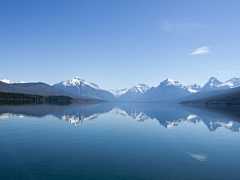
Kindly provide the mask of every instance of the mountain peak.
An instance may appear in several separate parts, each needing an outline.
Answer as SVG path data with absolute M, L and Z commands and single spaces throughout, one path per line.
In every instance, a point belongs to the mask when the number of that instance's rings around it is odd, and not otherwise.
M 175 80 L 168 78 L 164 81 L 167 82 L 175 82 Z
M 144 84 L 140 84 L 140 83 L 129 90 L 132 92 L 136 92 L 134 93 L 139 92 L 143 94 L 150 88 L 146 85 Z
M 202 89 L 204 90 L 208 90 L 212 89 L 210 90 L 214 89 L 213 90 L 217 88 L 217 89 L 221 90 L 219 89 L 223 89 L 230 88 L 228 84 L 226 83 L 224 83 L 220 81 L 216 78 L 215 77 L 211 77 L 208 82 L 204 85 Z
M 120 96 L 119 97 L 120 100 L 126 101 L 130 101 L 135 99 L 141 96 L 147 91 L 150 89 L 146 84 L 143 84 L 139 83 L 139 84 L 133 87 L 125 92 Z
M 78 76 L 74 77 L 76 78 L 71 78 L 71 80 L 75 80 L 84 81 L 86 81 Z
M 220 82 L 218 79 L 214 77 L 211 77 L 208 82 L 210 82 L 219 81 Z
M 217 84 L 221 84 L 223 83 L 216 78 L 215 77 L 211 77 L 207 83 L 207 84 L 210 83 L 211 84 L 212 82 L 213 86 L 215 84 L 216 85 Z
M 232 77 L 234 78 L 232 78 L 225 82 L 239 82 L 240 80 L 240 78 Z
M 80 86 L 81 84 L 83 85 L 87 85 L 95 89 L 101 89 L 98 87 L 99 86 L 93 83 L 87 82 L 83 79 L 77 76 L 74 78 L 69 79 L 71 80 L 64 81 L 63 80 L 62 85 L 67 86 Z
M 72 78 L 66 81 L 63 81 L 57 84 L 53 85 L 53 87 L 70 92 L 76 94 L 96 99 L 100 99 L 106 101 L 115 101 L 117 100 L 112 93 L 109 93 L 111 92 L 99 88 L 99 86 L 93 83 L 85 81 L 85 80 L 77 76 L 74 78 Z
M 165 87 L 176 87 L 182 89 L 187 89 L 187 87 L 179 83 L 180 82 L 175 80 L 168 78 L 167 79 L 160 83 L 160 85 L 156 88 Z
M 77 76 L 74 78 L 71 79 L 77 79 L 82 81 L 86 81 L 78 76 Z
M 160 83 L 161 85 L 162 83 L 165 84 L 167 86 L 172 85 L 176 86 L 180 85 L 179 81 L 174 80 L 169 78 L 167 78 L 167 79 Z

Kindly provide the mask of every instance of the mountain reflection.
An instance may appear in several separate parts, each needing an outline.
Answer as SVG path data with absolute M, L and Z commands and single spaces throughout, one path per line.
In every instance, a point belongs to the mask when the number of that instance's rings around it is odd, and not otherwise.
M 157 120 L 160 124 L 166 128 L 172 128 L 184 122 L 193 123 L 204 123 L 210 131 L 214 131 L 220 127 L 224 127 L 230 130 L 239 132 L 240 126 L 240 121 L 238 116 L 239 108 L 218 108 L 214 107 L 208 108 L 203 106 L 199 107 L 193 107 L 183 106 L 176 104 L 143 103 L 80 103 L 82 104 L 58 105 L 52 105 L 46 104 L 32 105 L 10 106 L 9 105 L 1 106 L 0 111 L 0 119 L 7 119 L 16 116 L 20 117 L 27 116 L 44 117 L 42 116 L 52 115 L 64 121 L 67 121 L 75 126 L 79 125 L 88 120 L 92 120 L 98 118 L 99 115 L 108 113 L 114 115 L 129 116 L 138 121 L 144 122 L 149 119 Z

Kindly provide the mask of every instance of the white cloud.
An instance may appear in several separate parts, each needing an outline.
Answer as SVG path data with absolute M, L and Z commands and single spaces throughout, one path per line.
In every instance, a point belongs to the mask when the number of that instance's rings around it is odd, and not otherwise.
M 183 33 L 188 32 L 194 29 L 199 29 L 205 27 L 202 24 L 189 22 L 174 22 L 166 21 L 162 21 L 162 22 L 161 26 L 164 31 L 169 33 L 174 32 L 179 33 Z
M 193 50 L 195 51 L 189 54 L 190 55 L 195 55 L 206 54 L 210 53 L 210 48 L 208 47 L 203 46 L 203 47 Z
M 186 153 L 188 154 L 193 158 L 199 161 L 203 161 L 201 162 L 206 161 L 207 157 L 202 155 L 196 154 Z

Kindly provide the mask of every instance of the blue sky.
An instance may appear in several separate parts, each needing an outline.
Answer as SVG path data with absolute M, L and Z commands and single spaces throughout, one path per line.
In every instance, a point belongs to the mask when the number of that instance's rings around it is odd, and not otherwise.
M 15 82 L 23 81 L 27 82 L 38 81 L 53 84 L 78 76 L 89 82 L 94 82 L 104 89 L 114 89 L 129 88 L 139 83 L 144 83 L 150 86 L 157 86 L 162 81 L 168 78 L 174 79 L 185 85 L 196 83 L 203 85 L 212 76 L 224 81 L 233 77 L 240 77 L 240 49 L 240 10 L 240 0 L 218 0 L 164 1 L 154 0 L 150 1 L 140 0 L 134 1 L 110 0 L 66 1 L 60 0 L 42 1 L 20 1 L 6 0 L 0 2 L 0 62 L 1 66 L 0 79 L 9 79 Z

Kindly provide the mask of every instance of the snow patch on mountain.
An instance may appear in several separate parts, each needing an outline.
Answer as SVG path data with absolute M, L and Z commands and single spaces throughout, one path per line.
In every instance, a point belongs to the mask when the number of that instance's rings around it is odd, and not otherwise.
M 4 79 L 0 80 L 0 81 L 4 83 L 11 84 L 18 83 L 16 82 L 12 82 L 11 80 L 7 79 Z M 26 83 L 23 81 L 19 82 L 22 83 Z
M 202 88 L 203 87 L 197 84 L 195 84 L 191 85 L 193 84 L 187 86 L 189 92 L 194 93 L 199 92 Z
M 129 89 L 125 88 L 120 90 L 115 89 L 113 90 L 109 90 L 110 94 L 111 93 L 116 97 L 118 97 L 126 93 Z
M 2 79 L 4 80 L 0 80 L 2 82 L 9 84 L 13 84 L 15 82 L 10 81 L 12 80 L 6 79 Z
M 173 86 L 177 87 L 181 89 L 189 89 L 187 87 L 179 83 L 179 81 L 173 80 L 169 78 L 168 78 L 159 84 L 161 85 L 159 86 L 164 87 L 169 86 Z

